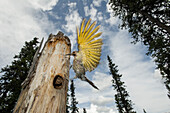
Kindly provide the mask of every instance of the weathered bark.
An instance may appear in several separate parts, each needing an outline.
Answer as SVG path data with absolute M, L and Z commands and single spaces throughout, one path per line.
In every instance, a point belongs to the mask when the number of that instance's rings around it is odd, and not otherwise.
M 37 53 L 34 57 L 33 63 L 27 78 L 22 85 L 23 85 L 23 88 L 20 95 L 16 105 L 13 113 L 65 113 L 66 109 L 66 102 L 68 85 L 69 75 L 69 68 L 70 60 L 69 56 L 64 55 L 69 54 L 71 50 L 71 46 L 70 41 L 63 33 L 60 32 L 56 35 L 50 35 L 42 50 L 43 51 L 39 54 L 40 47 Z

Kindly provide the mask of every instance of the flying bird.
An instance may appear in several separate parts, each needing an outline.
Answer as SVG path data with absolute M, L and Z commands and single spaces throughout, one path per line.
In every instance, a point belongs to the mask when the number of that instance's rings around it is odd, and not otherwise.
M 100 26 L 95 27 L 96 23 L 96 21 L 91 24 L 91 19 L 88 20 L 86 24 L 85 25 L 85 20 L 84 18 L 81 24 L 80 31 L 79 30 L 78 26 L 77 29 L 77 35 L 78 51 L 74 51 L 70 54 L 66 54 L 74 56 L 73 65 L 73 69 L 76 74 L 74 78 L 74 79 L 78 78 L 89 83 L 92 86 L 97 89 L 98 89 L 94 84 L 94 83 L 87 78 L 85 74 L 88 70 L 90 72 L 94 70 L 98 65 L 100 60 L 102 45 L 102 39 L 97 37 L 101 36 L 102 32 L 96 33 L 99 30 Z

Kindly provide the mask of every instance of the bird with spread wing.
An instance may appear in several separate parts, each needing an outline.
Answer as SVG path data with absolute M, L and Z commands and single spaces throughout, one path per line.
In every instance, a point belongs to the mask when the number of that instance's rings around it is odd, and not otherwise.
M 78 26 L 77 28 L 77 35 L 78 51 L 74 51 L 70 54 L 66 54 L 74 56 L 73 65 L 73 69 L 76 74 L 74 78 L 78 78 L 84 81 L 86 81 L 95 88 L 98 89 L 94 84 L 94 83 L 87 78 L 85 74 L 87 70 L 88 71 L 90 72 L 93 71 L 98 65 L 100 60 L 102 45 L 102 39 L 97 37 L 101 36 L 102 32 L 96 33 L 99 30 L 100 26 L 95 27 L 96 23 L 96 21 L 91 24 L 91 20 L 90 18 L 86 24 L 85 23 L 85 19 L 83 19 L 80 29 L 80 32 Z

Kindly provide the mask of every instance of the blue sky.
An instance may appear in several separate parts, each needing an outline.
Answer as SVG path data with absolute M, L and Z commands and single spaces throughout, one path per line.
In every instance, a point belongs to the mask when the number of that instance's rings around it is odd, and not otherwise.
M 169 100 L 167 96 L 167 92 L 165 88 L 162 80 L 158 70 L 155 69 L 155 65 L 152 58 L 145 55 L 147 49 L 140 42 L 135 45 L 129 43 L 133 40 L 127 30 L 121 30 L 117 28 L 121 22 L 118 18 L 113 17 L 110 10 L 106 0 L 83 1 L 79 0 L 31 0 L 33 1 L 27 0 L 0 0 L 0 28 L 1 26 L 0 35 L 0 68 L 1 68 L 11 63 L 14 55 L 18 53 L 24 44 L 25 41 L 29 41 L 36 37 L 40 39 L 43 37 L 47 40 L 49 33 L 56 34 L 61 31 L 70 38 L 72 45 L 72 51 L 77 49 L 76 40 L 76 26 L 80 26 L 80 24 L 83 18 L 89 19 L 90 17 L 93 21 L 97 21 L 97 25 L 102 25 L 99 31 L 103 32 L 102 36 L 104 42 L 100 65 L 91 73 L 87 73 L 87 77 L 91 79 L 96 85 L 100 90 L 98 91 L 92 88 L 89 84 L 79 80 L 75 80 L 76 92 L 76 98 L 79 103 L 80 113 L 82 112 L 82 108 L 86 108 L 88 113 L 117 113 L 114 97 L 115 91 L 113 90 L 111 81 L 112 77 L 109 74 L 107 58 L 109 54 L 115 64 L 118 65 L 119 73 L 123 75 L 122 79 L 127 87 L 126 89 L 129 93 L 130 97 L 134 104 L 134 109 L 139 113 L 143 113 L 143 108 L 149 113 L 165 113 L 170 112 L 170 104 Z M 73 70 L 70 70 L 70 76 L 73 77 Z

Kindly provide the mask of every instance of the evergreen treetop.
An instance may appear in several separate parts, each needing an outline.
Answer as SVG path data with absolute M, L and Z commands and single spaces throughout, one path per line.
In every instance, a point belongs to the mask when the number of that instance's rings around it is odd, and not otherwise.
M 136 113 L 134 110 L 133 112 L 132 101 L 128 99 L 129 95 L 125 88 L 126 86 L 125 87 L 124 82 L 121 81 L 121 79 L 122 75 L 120 74 L 118 74 L 118 68 L 117 70 L 118 65 L 117 67 L 113 62 L 112 64 L 112 61 L 108 55 L 109 67 L 110 71 L 110 75 L 111 74 L 113 79 L 112 82 L 114 84 L 112 84 L 117 93 L 115 95 L 115 99 L 116 103 L 119 113 Z
M 109 3 L 110 4 L 112 9 L 113 9 L 113 14 L 114 16 L 118 16 L 122 21 L 121 28 L 123 28 L 128 29 L 131 34 L 133 39 L 134 39 L 134 43 L 136 43 L 140 41 L 142 41 L 144 45 L 146 45 L 148 49 L 147 55 L 151 55 L 154 59 L 156 63 L 157 67 L 160 71 L 163 77 L 166 81 L 165 80 L 165 85 L 169 92 L 169 97 L 170 95 L 170 66 L 170 59 L 169 61 L 170 55 L 170 12 L 170 8 L 169 0 L 110 0 Z
M 0 81 L 0 113 L 10 113 L 12 112 L 16 102 L 19 96 L 21 89 L 21 84 L 25 79 L 26 78 L 30 67 L 35 53 L 38 47 L 37 44 L 39 43 L 37 38 L 34 38 L 33 40 L 29 42 L 25 42 L 25 44 L 21 50 L 19 54 L 14 56 L 14 59 L 11 65 L 7 65 L 6 67 L 2 68 L 0 74 L 1 72 Z
M 70 89 L 71 95 L 70 93 L 71 99 L 71 103 L 70 107 L 71 113 L 78 113 L 79 112 L 78 109 L 77 104 L 79 103 L 76 101 L 75 94 L 75 89 L 74 82 L 75 81 L 71 80 Z

